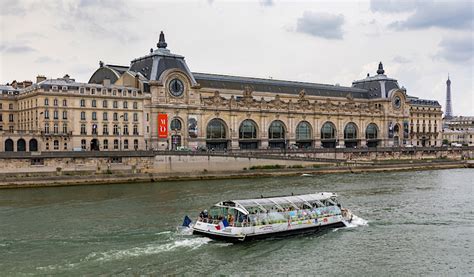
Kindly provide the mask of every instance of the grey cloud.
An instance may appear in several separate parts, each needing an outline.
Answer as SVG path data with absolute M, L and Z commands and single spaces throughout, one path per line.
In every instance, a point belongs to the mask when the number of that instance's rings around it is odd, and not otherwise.
M 3 0 L 1 5 L 0 14 L 1 15 L 13 15 L 22 16 L 26 14 L 26 7 L 24 7 L 22 2 L 17 0 Z
M 412 11 L 416 9 L 419 2 L 417 1 L 410 1 L 404 0 L 406 1 L 392 0 L 371 0 L 370 5 L 370 9 L 374 12 L 387 12 L 391 13 L 396 12 L 403 12 Z
M 474 2 L 468 1 L 411 1 L 413 2 L 405 1 L 400 2 L 392 0 L 371 0 L 371 10 L 375 12 L 391 13 L 404 12 L 413 12 L 404 20 L 396 21 L 390 24 L 389 27 L 396 30 L 415 29 L 421 29 L 435 27 L 450 29 L 473 29 L 473 24 Z
M 336 15 L 325 13 L 320 13 L 305 11 L 302 17 L 298 18 L 297 23 L 296 31 L 301 33 L 305 33 L 313 36 L 320 37 L 328 39 L 342 39 L 343 35 L 342 26 L 344 22 L 344 17 L 342 14 Z
M 435 58 L 440 58 L 450 62 L 457 63 L 466 63 L 470 65 L 473 60 L 474 50 L 474 43 L 470 35 L 460 37 L 456 36 L 452 36 L 441 39 L 443 40 L 438 45 L 440 49 L 435 56 Z
M 25 45 L 14 45 L 10 46 L 2 45 L 0 47 L 0 51 L 4 53 L 15 54 L 19 54 L 33 52 L 37 50 L 33 48 Z
M 400 56 L 395 56 L 392 60 L 393 62 L 402 64 L 409 63 L 412 61 L 404 57 Z
M 268 7 L 275 5 L 274 4 L 273 0 L 260 0 L 260 4 L 263 6 Z

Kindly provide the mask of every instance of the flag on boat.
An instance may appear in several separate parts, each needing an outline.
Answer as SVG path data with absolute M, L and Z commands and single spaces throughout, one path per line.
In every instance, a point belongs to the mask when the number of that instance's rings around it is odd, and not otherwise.
M 192 220 L 186 215 L 185 215 L 182 226 L 186 227 L 190 227 L 189 226 L 192 222 Z
M 215 226 L 216 230 L 222 230 L 229 226 L 229 225 L 226 219 L 222 219 L 224 220 L 220 221 L 218 225 Z

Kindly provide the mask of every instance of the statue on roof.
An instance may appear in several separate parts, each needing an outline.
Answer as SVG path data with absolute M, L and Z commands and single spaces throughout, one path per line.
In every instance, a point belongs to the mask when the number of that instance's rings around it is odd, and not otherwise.
M 377 73 L 378 74 L 384 74 L 385 71 L 384 71 L 383 67 L 382 62 L 379 62 Z
M 159 38 L 159 42 L 157 43 L 157 47 L 160 48 L 165 48 L 167 47 L 167 43 L 165 41 L 165 37 L 163 31 L 161 31 L 160 34 Z

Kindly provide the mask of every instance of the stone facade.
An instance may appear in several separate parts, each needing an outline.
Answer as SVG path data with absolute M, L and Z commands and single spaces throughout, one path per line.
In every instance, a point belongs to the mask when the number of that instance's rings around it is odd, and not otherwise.
M 102 62 L 87 83 L 79 83 L 67 76 L 58 79 L 50 80 L 40 77 L 36 83 L 21 89 L 3 86 L 1 98 L 3 116 L 0 151 L 129 150 L 196 148 L 219 149 L 314 148 L 355 147 L 376 147 L 416 145 L 440 145 L 441 106 L 435 101 L 421 100 L 409 95 L 403 87 L 399 87 L 397 80 L 386 77 L 381 62 L 376 75 L 353 82 L 351 87 L 332 85 L 253 78 L 191 72 L 182 56 L 171 53 L 161 33 L 157 49 L 151 49 L 149 54 L 133 60 L 130 66 L 107 65 Z M 168 123 L 166 137 L 158 135 L 158 115 L 167 115 Z M 429 120 L 423 133 L 415 131 L 419 120 Z M 4 122 L 7 117 L 12 117 L 12 122 Z
M 474 146 L 474 116 L 456 116 L 444 119 L 443 126 L 444 126 L 442 134 L 443 141 L 448 142 L 446 143 L 450 144 L 454 143 L 463 145 Z

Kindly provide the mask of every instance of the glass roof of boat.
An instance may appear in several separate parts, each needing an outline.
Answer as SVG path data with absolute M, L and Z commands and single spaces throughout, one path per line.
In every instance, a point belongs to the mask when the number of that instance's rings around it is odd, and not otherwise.
M 287 196 L 277 197 L 261 198 L 240 200 L 234 200 L 230 201 L 233 202 L 239 206 L 246 208 L 260 206 L 282 206 L 280 205 L 289 206 L 287 205 L 294 206 L 299 206 L 305 204 L 311 203 L 328 199 L 332 197 L 337 197 L 336 193 L 323 192 L 323 193 L 312 194 Z

